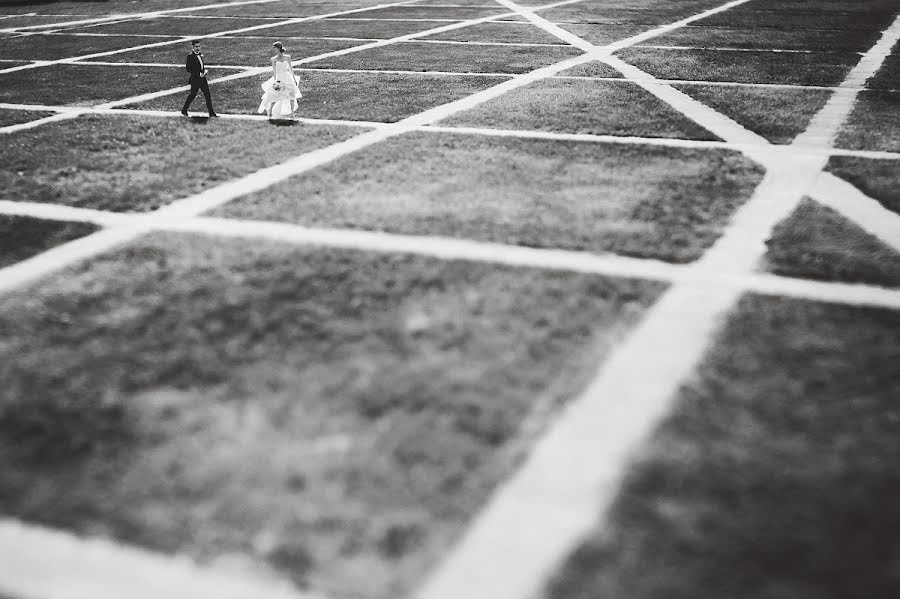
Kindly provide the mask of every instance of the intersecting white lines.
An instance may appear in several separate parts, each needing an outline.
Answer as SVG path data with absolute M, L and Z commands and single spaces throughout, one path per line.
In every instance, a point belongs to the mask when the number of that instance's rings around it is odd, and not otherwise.
M 533 448 L 524 466 L 503 484 L 451 553 L 416 596 L 420 599 L 518 599 L 536 596 L 545 582 L 606 511 L 620 485 L 632 448 L 645 438 L 666 413 L 680 382 L 698 364 L 720 324 L 744 292 L 739 288 L 709 287 L 681 281 L 668 289 L 598 372 L 586 391 L 568 406 Z M 746 154 L 761 161 L 769 170 L 749 201 L 739 209 L 721 237 L 692 268 L 714 277 L 723 273 L 752 273 L 774 226 L 788 215 L 811 188 L 827 160 L 822 156 L 770 154 L 756 147 L 767 144 L 764 139 L 672 88 L 654 85 L 647 90 L 726 140 L 750 144 Z M 848 115 L 854 92 L 839 89 L 798 138 L 801 144 L 829 145 L 838 127 Z M 521 15 L 541 28 L 601 59 L 633 80 L 647 75 L 535 14 L 532 10 L 518 7 Z M 847 77 L 846 83 L 857 88 L 878 69 L 884 57 L 883 47 L 891 48 L 900 34 L 899 17 Z M 511 10 L 518 6 L 509 0 L 496 0 Z M 635 37 L 652 38 L 652 31 Z

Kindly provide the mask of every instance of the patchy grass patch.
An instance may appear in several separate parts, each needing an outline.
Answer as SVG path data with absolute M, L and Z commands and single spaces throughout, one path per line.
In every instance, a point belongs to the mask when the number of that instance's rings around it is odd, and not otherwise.
M 263 39 L 239 37 L 223 37 L 203 40 L 202 46 L 204 62 L 210 66 L 225 65 L 254 67 L 267 66 L 274 53 L 270 38 Z M 144 49 L 97 58 L 96 61 L 111 62 L 165 63 L 181 65 L 180 74 L 187 78 L 183 66 L 191 47 L 187 43 Z M 301 59 L 351 47 L 365 43 L 361 41 L 337 40 L 284 39 L 285 51 L 290 54 L 294 62 Z
M 825 169 L 851 183 L 868 196 L 880 202 L 883 206 L 892 211 L 900 214 L 900 160 L 879 160 L 842 156 L 832 156 Z
M 900 55 L 896 54 L 892 54 L 886 57 L 886 58 L 874 77 L 870 78 L 866 83 L 867 88 L 878 90 L 892 90 L 896 91 L 900 90 Z
M 715 0 L 681 0 L 677 2 L 654 2 L 650 5 L 641 7 L 629 2 L 627 8 L 623 8 L 621 2 L 614 3 L 600 2 L 581 3 L 541 10 L 537 14 L 555 23 L 621 24 L 647 25 L 646 29 L 670 23 L 719 5 Z
M 516 74 L 523 73 L 579 55 L 581 51 L 571 47 L 498 46 L 440 45 L 424 43 L 407 42 L 364 50 L 353 54 L 323 59 L 310 64 L 315 67 L 353 69 L 388 69 L 422 71 L 478 72 Z
M 860 59 L 859 54 L 842 52 L 796 53 L 774 53 L 762 51 L 734 52 L 710 50 L 690 50 L 638 48 L 630 48 L 617 53 L 623 60 L 657 77 L 666 79 L 766 83 L 831 86 L 840 84 L 851 69 Z
M 56 105 L 85 106 L 119 100 L 138 95 L 187 85 L 187 73 L 182 69 L 163 67 L 145 67 L 93 65 L 87 64 L 60 64 L 8 73 L 0 74 L 0 101 L 14 103 L 51 103 Z M 213 74 L 219 75 L 228 74 L 227 70 L 220 70 Z
M 4 109 L 0 109 L 0 127 L 4 127 L 28 122 L 53 115 L 53 112 L 14 110 Z
M 496 77 L 458 76 L 441 76 L 369 73 L 342 73 L 303 71 L 298 74 L 302 96 L 299 112 L 303 117 L 384 122 L 394 122 L 428 109 L 469 95 L 502 82 Z M 215 108 L 224 113 L 256 114 L 262 94 L 260 84 L 270 75 L 264 74 L 257 77 L 211 85 Z M 176 102 L 171 98 L 159 98 L 130 106 L 134 108 L 175 108 Z
M 696 25 L 691 25 L 673 30 L 651 40 L 649 44 L 701 47 L 742 48 L 796 50 L 864 52 L 877 42 L 881 32 L 876 30 L 868 31 L 839 30 L 797 30 L 777 28 L 716 27 Z
M 322 19 L 269 28 L 263 31 L 248 32 L 242 35 L 268 35 L 275 39 L 280 39 L 286 37 L 323 37 L 373 39 L 387 39 L 424 31 L 449 24 L 420 21 L 393 21 L 389 20 L 359 21 L 340 19 Z M 238 36 L 243 34 L 234 34 Z
M 482 23 L 425 37 L 425 39 L 471 42 L 533 43 L 540 44 L 564 44 L 560 39 L 530 23 L 500 21 Z
M 587 24 L 570 24 L 564 23 L 559 25 L 564 29 L 578 36 L 592 44 L 600 46 L 623 40 L 643 32 L 651 27 L 644 25 L 615 25 L 605 24 L 601 25 Z
M 61 244 L 88 235 L 98 229 L 93 225 L 81 223 L 71 223 L 43 220 L 26 217 L 0 215 L 0 269 L 38 254 L 46 250 Z
M 765 256 L 765 266 L 767 271 L 789 276 L 839 282 L 862 283 L 890 286 L 900 286 L 900 255 L 863 229 L 832 210 L 807 199 L 797 209 L 792 215 L 777 226 L 767 242 L 768 250 Z
M 787 144 L 804 131 L 812 118 L 825 104 L 831 96 L 831 92 L 817 89 L 782 89 L 724 86 L 677 85 L 677 87 L 698 101 L 731 118 L 748 129 L 764 137 L 772 143 Z
M 158 34 L 172 36 L 199 36 L 246 28 L 261 25 L 274 24 L 275 21 L 268 19 L 238 18 L 202 18 L 178 15 L 99 24 L 70 29 L 75 32 L 130 34 Z M 267 29 L 255 30 L 263 34 L 268 33 Z
M 695 25 L 701 25 L 728 27 L 736 27 L 745 29 L 766 28 L 784 29 L 793 31 L 808 30 L 822 30 L 881 31 L 889 26 L 896 11 L 878 11 L 874 10 L 847 12 L 796 11 L 784 10 L 739 10 L 733 9 L 718 13 L 696 22 Z
M 408 5 L 375 9 L 350 15 L 348 17 L 379 19 L 434 19 L 462 21 L 497 15 L 509 12 L 506 8 L 499 5 L 489 6 L 416 6 Z
M 143 44 L 164 41 L 164 39 L 137 39 L 127 36 L 88 36 L 53 34 L 54 35 L 29 36 L 0 40 L 0 57 L 15 59 L 32 59 L 51 60 L 81 56 L 132 47 Z M 107 60 L 105 56 L 96 60 Z M 141 50 L 146 52 L 151 50 Z
M 696 599 L 800 597 L 830 599 L 863 599 L 900 596 L 896 565 L 900 559 L 900 509 L 895 496 L 900 483 L 900 377 L 900 312 L 750 296 L 741 302 L 692 378 L 678 394 L 673 410 L 636 457 L 609 514 L 569 559 L 542 596 L 547 599 L 692 597 Z
M 74 120 L 48 124 L 41 127 L 7 134 L 0 149 L 0 199 L 51 203 L 128 212 L 148 211 L 302 153 L 346 139 L 358 133 L 360 129 L 339 127 L 310 127 L 298 128 L 270 127 L 263 123 L 213 120 L 199 122 L 180 118 L 164 118 L 123 115 L 108 116 L 86 115 Z M 202 165 L 197 163 L 198 148 L 203 149 Z
M 717 137 L 682 115 L 635 84 L 628 82 L 561 79 L 548 79 L 512 91 L 472 109 L 446 119 L 443 123 L 504 129 L 534 129 L 558 132 L 604 134 L 627 136 L 668 137 L 713 140 Z
M 4 514 L 210 561 L 220 556 L 271 566 L 304 587 L 330 596 L 381 599 L 407 595 L 519 461 L 536 431 L 569 397 L 578 392 L 611 346 L 621 339 L 661 290 L 660 285 L 564 273 L 344 251 L 304 249 L 259 241 L 157 235 L 96 259 L 64 277 L 0 299 L 0 375 L 6 384 L 0 414 L 0 508 Z
M 836 147 L 847 149 L 891 151 L 900 153 L 900 122 L 897 118 L 900 108 L 900 92 L 872 91 L 865 91 L 858 94 L 855 107 L 837 137 Z
M 593 61 L 580 64 L 560 72 L 558 76 L 600 77 L 598 78 L 622 78 L 622 74 L 614 68 L 605 63 L 598 61 Z
M 229 204 L 217 212 L 222 215 L 256 219 L 290 221 L 306 225 L 386 231 L 407 234 L 447 236 L 526 246 L 608 252 L 680 262 L 696 259 L 718 236 L 735 209 L 747 199 L 762 176 L 759 168 L 735 153 L 458 135 L 420 132 L 398 137 Z

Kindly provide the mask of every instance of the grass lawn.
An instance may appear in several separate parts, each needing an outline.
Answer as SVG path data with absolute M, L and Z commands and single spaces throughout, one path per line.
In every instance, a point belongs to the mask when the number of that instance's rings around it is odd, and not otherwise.
M 823 30 L 880 31 L 886 29 L 890 24 L 896 11 L 895 9 L 885 11 L 821 12 L 814 9 L 810 11 L 768 10 L 767 11 L 749 10 L 730 10 L 721 12 L 696 22 L 694 25 L 724 27 L 737 27 L 745 29 L 764 28 L 779 28 L 793 31 L 804 30 Z
M 558 132 L 604 134 L 627 136 L 667 137 L 714 140 L 715 136 L 636 85 L 629 82 L 562 79 L 550 79 L 536 82 L 449 118 L 441 124 L 451 124 L 506 129 L 544 130 Z
M 830 91 L 814 89 L 784 89 L 691 85 L 677 85 L 677 87 L 698 101 L 731 118 L 746 128 L 764 137 L 772 143 L 783 144 L 789 143 L 799 134 L 805 130 L 811 119 L 825 104 L 831 95 Z
M 900 56 L 895 49 L 895 53 L 887 57 L 878 71 L 875 76 L 867 81 L 866 86 L 871 89 L 893 90 L 896 91 L 900 90 Z
M 212 38 L 203 41 L 201 46 L 205 63 L 211 66 L 221 65 L 242 66 L 267 66 L 275 51 L 269 38 L 262 39 L 238 37 Z M 97 58 L 99 62 L 125 62 L 166 63 L 184 65 L 186 56 L 190 51 L 190 45 L 186 43 L 138 50 Z M 302 40 L 282 39 L 285 49 L 294 61 L 304 58 L 355 46 L 366 42 L 341 40 Z M 187 76 L 182 67 L 179 74 Z
M 767 243 L 766 268 L 769 272 L 790 276 L 822 280 L 890 286 L 900 286 L 900 255 L 861 228 L 830 209 L 806 199 L 791 216 L 776 227 Z
M 4 127 L 27 122 L 53 115 L 56 113 L 49 112 L 0 109 L 0 127 Z
M 347 16 L 363 18 L 390 19 L 440 19 L 462 21 L 497 15 L 511 11 L 502 6 L 497 4 L 493 6 L 468 6 L 464 7 L 442 6 L 421 6 L 409 5 L 375 9 Z
M 0 199 L 51 203 L 127 212 L 137 212 L 151 210 L 299 154 L 343 140 L 356 134 L 361 130 L 341 127 L 274 127 L 258 122 L 212 120 L 196 121 L 180 118 L 86 115 L 74 120 L 55 123 L 6 135 L 0 153 Z M 202 153 L 202 162 L 197 163 L 198 152 Z
M 609 348 L 621 339 L 660 290 L 659 284 L 411 257 L 299 248 L 264 242 L 159 235 L 151 237 L 31 289 L 0 298 L 0 376 L 5 382 L 0 423 L 0 509 L 6 515 L 209 560 L 225 555 L 271 566 L 303 587 L 334 597 L 384 599 L 408 595 L 522 456 L 537 428 L 583 385 Z
M 72 29 L 77 32 L 131 34 L 159 34 L 173 36 L 199 36 L 261 25 L 276 23 L 276 20 L 247 18 L 205 18 L 193 17 L 176 14 L 171 16 L 164 16 L 148 19 L 143 19 L 86 26 Z M 257 30 L 264 34 L 269 30 Z
M 530 23 L 524 23 L 500 21 L 501 22 L 487 22 L 426 37 L 425 39 L 460 41 L 520 43 L 556 44 L 564 43 L 556 37 Z
M 14 103 L 34 103 L 54 105 L 87 106 L 130 97 L 138 95 L 187 85 L 187 74 L 182 68 L 114 66 L 83 64 L 59 64 L 0 75 L 0 101 Z M 236 71 L 218 70 L 213 75 L 222 76 Z
M 450 23 L 415 21 L 401 21 L 379 20 L 373 21 L 333 19 L 318 20 L 279 26 L 264 30 L 248 32 L 243 35 L 270 35 L 273 40 L 288 37 L 326 37 L 372 39 L 387 39 L 433 29 Z
M 845 52 L 799 53 L 739 52 L 708 50 L 683 50 L 640 48 L 630 48 L 617 53 L 622 59 L 657 77 L 667 79 L 740 82 L 745 83 L 770 83 L 804 85 L 839 85 L 860 58 L 858 54 Z
M 900 112 L 900 92 L 867 91 L 859 94 L 854 109 L 837 138 L 836 147 L 847 149 L 876 150 L 900 152 L 900 121 L 897 117 Z
M 363 50 L 356 53 L 316 61 L 310 65 L 317 67 L 353 69 L 394 69 L 399 70 L 501 73 L 519 74 L 582 54 L 580 50 L 570 47 L 442 45 L 412 42 Z
M 694 260 L 715 240 L 735 209 L 747 199 L 761 177 L 760 169 L 735 153 L 536 140 L 425 133 L 421 132 L 398 137 L 229 204 L 217 212 L 222 215 L 254 219 L 287 221 L 316 226 L 388 231 L 397 233 L 447 236 L 527 246 L 607 252 L 679 262 Z
M 578 36 L 592 44 L 600 46 L 623 40 L 644 32 L 652 27 L 644 25 L 630 25 L 604 24 L 600 25 L 592 24 L 576 24 L 562 23 L 561 28 L 570 32 Z
M 7 14 L 16 14 L 38 12 L 47 14 L 87 16 L 94 17 L 106 17 L 112 14 L 134 13 L 168 9 L 173 8 L 173 0 L 141 0 L 137 3 L 133 0 L 113 0 L 85 1 L 81 0 L 44 2 L 32 0 L 25 3 L 3 6 L 2 13 Z M 178 7 L 204 6 L 209 4 L 210 0 L 177 0 Z M 305 0 L 291 0 L 296 2 Z
M 52 60 L 87 55 L 95 53 L 128 48 L 144 44 L 166 41 L 165 38 L 136 38 L 125 35 L 117 36 L 89 36 L 58 34 L 30 36 L 0 40 L 0 58 L 35 60 Z M 102 61 L 116 58 L 114 56 L 97 58 Z M 185 43 L 183 53 L 189 52 L 189 45 Z M 138 51 L 142 53 L 152 52 L 152 49 Z
M 782 11 L 827 13 L 868 14 L 874 11 L 882 13 L 889 13 L 898 11 L 895 0 L 867 0 L 863 2 L 849 2 L 845 0 L 816 0 L 812 2 L 808 0 L 755 0 L 751 3 L 737 6 L 731 10 L 744 11 Z
M 851 183 L 868 196 L 877 200 L 886 208 L 900 214 L 900 160 L 878 160 L 841 156 L 833 156 L 825 169 Z
M 421 75 L 365 73 L 341 73 L 304 71 L 299 73 L 300 89 L 303 94 L 299 111 L 302 116 L 312 118 L 393 122 L 501 83 L 502 79 L 495 77 Z M 212 85 L 211 89 L 217 110 L 226 113 L 256 114 L 262 93 L 259 85 L 270 75 L 264 75 Z M 175 109 L 180 108 L 181 95 L 160 98 L 128 107 L 132 108 Z
M 583 63 L 559 73 L 559 76 L 601 77 L 606 78 L 622 78 L 622 74 L 618 71 L 605 63 L 597 61 L 592 61 L 587 63 Z
M 71 223 L 42 220 L 24 217 L 0 215 L 0 269 L 38 254 L 48 249 L 94 232 L 97 228 L 92 225 L 81 223 Z
M 900 505 L 895 499 L 900 483 L 900 375 L 900 312 L 750 296 L 741 302 L 696 373 L 677 395 L 675 409 L 640 451 L 609 514 L 597 514 L 607 520 L 572 555 L 543 595 L 544 599 L 594 599 L 598 597 L 722 599 L 771 599 L 776 598 L 865 599 L 900 596 L 897 564 L 900 559 Z
M 796 30 L 777 28 L 768 28 L 716 27 L 696 25 L 690 25 L 666 33 L 647 42 L 648 44 L 700 47 L 742 48 L 864 52 L 877 42 L 880 35 L 880 31 L 828 30 Z

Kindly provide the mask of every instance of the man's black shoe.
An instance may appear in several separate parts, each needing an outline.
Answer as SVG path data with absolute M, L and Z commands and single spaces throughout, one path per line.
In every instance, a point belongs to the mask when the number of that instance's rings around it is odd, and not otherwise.
M 218 118 L 219 116 L 218 114 L 214 113 L 210 113 L 209 116 L 211 118 Z
M 184 111 L 181 111 L 181 115 L 186 117 L 189 116 L 188 112 L 186 110 L 182 110 Z

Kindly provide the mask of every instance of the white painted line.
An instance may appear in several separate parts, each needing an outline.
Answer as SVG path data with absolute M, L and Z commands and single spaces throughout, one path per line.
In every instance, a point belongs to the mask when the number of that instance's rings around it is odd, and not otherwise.
M 811 197 L 821 204 L 830 208 L 858 225 L 900 254 L 900 215 L 888 209 L 876 200 L 869 197 L 850 183 L 830 173 L 822 173 L 811 191 Z
M 56 221 L 89 223 L 104 227 L 124 224 L 139 218 L 139 215 L 118 213 L 107 211 L 74 207 L 57 204 L 0 200 L 0 215 L 28 217 Z
M 734 281 L 748 292 L 777 297 L 787 297 L 817 302 L 870 307 L 894 310 L 900 310 L 900 289 L 892 289 L 868 285 L 839 283 L 784 277 L 772 274 L 754 273 L 741 277 L 740 282 Z
M 76 118 L 80 113 L 76 111 L 72 111 L 48 116 L 24 123 L 17 124 L 4 127 L 0 127 L 0 134 L 7 134 L 34 128 L 49 123 L 57 122 Z
M 300 592 L 261 567 L 201 566 L 186 557 L 172 557 L 99 539 L 82 538 L 71 534 L 2 518 L 0 525 L 0 591 L 17 597 L 47 599 L 255 599 L 314 599 L 321 596 Z
M 633 47 L 638 48 L 669 50 L 708 51 L 723 52 L 773 53 L 792 53 L 807 54 L 820 53 L 816 50 L 794 49 L 758 48 L 730 47 L 685 46 L 673 45 L 657 45 L 641 44 Z M 854 54 L 863 54 L 858 52 L 847 52 Z

